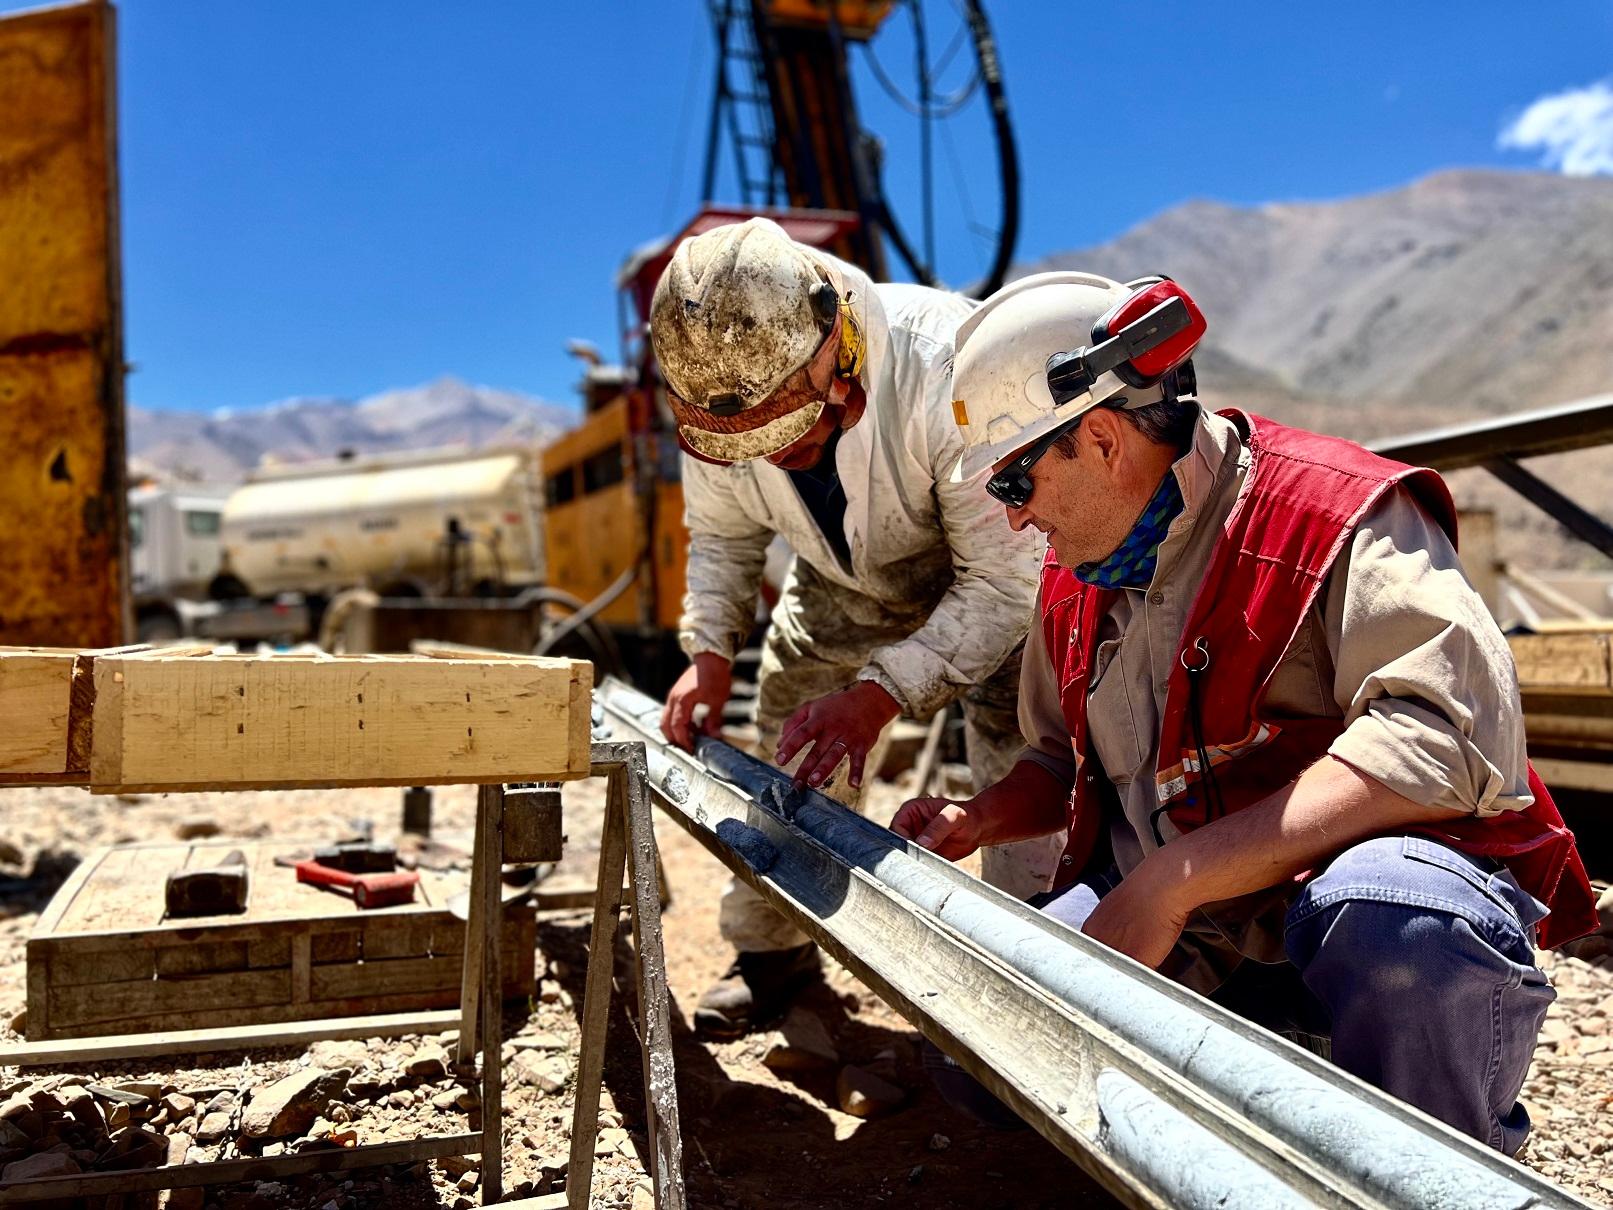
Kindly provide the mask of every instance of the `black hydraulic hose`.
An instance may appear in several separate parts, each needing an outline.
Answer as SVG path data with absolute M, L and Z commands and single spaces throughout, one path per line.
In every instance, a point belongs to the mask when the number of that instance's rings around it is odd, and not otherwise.
M 1002 218 L 993 265 L 976 292 L 982 299 L 995 291 L 1004 283 L 1017 241 L 1020 215 L 1020 178 L 1016 144 L 1009 114 L 996 45 L 980 0 L 963 0 L 996 137 L 1002 195 L 1001 212 Z
M 627 679 L 619 647 L 609 628 L 600 626 L 593 620 L 595 615 L 610 604 L 624 589 L 617 586 L 622 582 L 620 578 L 591 602 L 585 602 L 571 593 L 549 586 L 534 587 L 521 594 L 520 601 L 531 605 L 554 604 L 572 610 L 572 615 L 539 641 L 533 654 L 542 655 L 553 649 L 560 639 L 575 633 L 586 645 L 601 674 Z
M 583 626 L 591 623 L 593 618 L 616 600 L 631 585 L 637 574 L 636 566 L 623 571 L 615 581 L 580 609 L 574 612 L 539 642 L 533 654 L 543 655 L 566 637 Z
M 870 41 L 862 44 L 865 59 L 875 80 L 894 103 L 912 115 L 919 116 L 927 112 L 932 118 L 943 119 L 952 116 L 964 106 L 980 86 L 979 69 L 972 72 L 967 82 L 952 93 L 937 98 L 932 95 L 925 105 L 905 95 L 882 64 Z M 960 21 L 956 35 L 929 75 L 932 81 L 939 78 L 970 32 L 967 22 Z
M 1020 215 L 1020 178 L 1017 151 L 996 46 L 980 0 L 961 0 L 976 53 L 997 147 L 1001 193 L 1001 218 L 992 265 L 974 293 L 982 299 L 1003 285 L 1017 241 Z M 881 180 L 877 180 L 876 204 L 880 225 L 901 260 L 921 285 L 939 285 L 932 266 L 924 264 L 898 223 Z
M 880 180 L 874 206 L 880 226 L 898 255 L 919 284 L 936 288 L 939 283 L 930 266 L 924 264 L 898 224 L 883 187 L 884 181 Z
M 937 263 L 935 245 L 931 96 L 931 83 L 927 59 L 927 37 L 922 8 L 922 0 L 911 0 L 910 9 L 913 26 L 918 74 L 921 171 L 921 205 L 923 225 L 924 253 L 927 261 L 932 267 Z

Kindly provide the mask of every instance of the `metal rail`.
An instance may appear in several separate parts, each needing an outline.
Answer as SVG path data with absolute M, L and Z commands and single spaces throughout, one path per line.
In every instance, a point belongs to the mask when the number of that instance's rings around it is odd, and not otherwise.
M 1573 535 L 1613 558 L 1613 527 L 1522 466 L 1517 459 L 1589 448 L 1613 442 L 1613 393 L 1516 415 L 1380 440 L 1369 445 L 1374 452 L 1399 461 L 1445 471 L 1480 466 L 1565 527 Z
M 1126 1203 L 1139 1206 L 1556 1207 L 1584 1205 L 1537 1175 L 969 876 L 821 795 L 811 794 L 786 818 L 779 808 L 788 777 L 719 741 L 703 740 L 698 758 L 666 745 L 659 733 L 660 703 L 611 681 L 595 693 L 601 737 L 645 743 L 652 784 L 668 814 L 1066 1154 Z
M 1613 393 L 1508 416 L 1388 438 L 1368 443 L 1368 448 L 1386 458 L 1443 471 L 1484 465 L 1498 458 L 1524 458 L 1572 451 L 1613 442 Z
M 1511 458 L 1501 457 L 1484 464 L 1485 468 L 1502 482 L 1553 518 L 1574 536 L 1600 550 L 1603 554 L 1613 558 L 1613 528 L 1601 519 Z

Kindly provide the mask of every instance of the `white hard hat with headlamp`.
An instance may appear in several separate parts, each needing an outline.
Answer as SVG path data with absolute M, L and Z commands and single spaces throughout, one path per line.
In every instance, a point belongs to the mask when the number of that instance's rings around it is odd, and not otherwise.
M 1102 404 L 1135 409 L 1193 390 L 1190 357 L 1206 330 L 1202 313 L 1182 288 L 1165 277 L 1149 277 L 1125 284 L 1100 276 L 1076 272 L 1051 272 L 1024 277 L 994 294 L 964 321 L 956 335 L 954 373 L 954 417 L 964 437 L 964 451 L 953 473 L 954 481 L 967 480 L 1027 447 L 1039 446 L 1037 453 L 1091 409 Z

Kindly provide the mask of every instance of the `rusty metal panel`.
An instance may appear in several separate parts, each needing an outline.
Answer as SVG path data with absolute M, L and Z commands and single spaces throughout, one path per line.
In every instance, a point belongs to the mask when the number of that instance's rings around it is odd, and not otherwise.
M 127 639 L 126 528 L 123 361 L 115 137 L 114 12 L 110 4 L 91 2 L 0 17 L 0 550 L 4 550 L 4 590 L 0 594 L 0 643 L 97 647 L 119 644 Z

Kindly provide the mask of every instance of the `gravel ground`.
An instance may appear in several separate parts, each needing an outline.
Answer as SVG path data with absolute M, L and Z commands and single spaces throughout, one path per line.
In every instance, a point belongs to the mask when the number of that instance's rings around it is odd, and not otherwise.
M 804 999 L 816 1041 L 784 1063 L 778 1033 L 710 1046 L 693 1039 L 687 1017 L 700 991 L 729 961 L 716 931 L 716 902 L 727 871 L 680 829 L 659 828 L 672 902 L 664 920 L 691 1205 L 799 1210 L 830 1205 L 929 1207 L 1044 1207 L 1105 1204 L 1079 1170 L 1032 1133 L 995 1133 L 957 1117 L 938 1102 L 918 1066 L 916 1034 L 850 974 L 830 962 L 824 983 Z M 453 1069 L 451 1035 L 393 1041 L 374 1040 L 43 1071 L 0 1069 L 0 1144 L 14 1143 L 9 1160 L 37 1149 L 40 1139 L 18 1143 L 5 1126 L 20 1121 L 88 1165 L 112 1146 L 159 1145 L 138 1131 L 165 1138 L 173 1159 L 374 1142 L 477 1127 L 474 1071 Z M 355 818 L 372 819 L 382 840 L 397 833 L 400 791 L 376 790 L 95 798 L 74 790 L 0 790 L 7 826 L 1 845 L 0 1022 L 21 1012 L 25 997 L 24 943 L 52 890 L 82 853 L 101 843 L 168 839 L 200 818 L 213 821 L 225 835 L 302 841 L 337 835 Z M 1613 1207 L 1613 1021 L 1613 972 L 1576 958 L 1545 956 L 1558 993 L 1525 1095 L 1537 1127 L 1523 1161 L 1595 1204 Z M 546 915 L 539 923 L 539 980 L 530 1001 L 506 1006 L 506 1188 L 516 1195 L 562 1188 L 588 917 L 582 912 Z M 449 1207 L 479 1201 L 477 1162 L 451 1161 L 176 1195 L 169 1204 L 182 1209 Z M 643 1208 L 649 1204 L 641 1078 L 628 995 L 619 995 L 606 1060 L 606 1132 L 600 1140 L 593 1191 L 595 1206 Z M 272 1101 L 275 1081 L 322 1070 L 347 1071 L 346 1084 L 289 1137 L 242 1136 L 246 1116 Z M 556 879 L 590 879 L 601 791 L 594 783 L 567 787 L 568 856 Z M 71 1115 L 85 1112 L 88 1082 L 145 1098 L 127 1125 L 85 1135 Z M 844 1112 L 836 1075 L 847 1065 L 876 1076 L 895 1100 L 870 1119 Z M 450 787 L 436 791 L 435 835 L 467 847 L 475 793 Z M 900 786 L 879 785 L 871 811 L 888 815 L 902 796 Z M 101 1093 L 93 1093 L 99 1128 L 123 1119 Z M 631 972 L 621 949 L 617 985 L 627 990 Z
M 1535 1129 L 1521 1158 L 1523 1162 L 1595 1205 L 1613 1206 L 1613 1125 L 1608 1116 L 1613 1102 L 1613 969 L 1569 957 L 1545 953 L 1541 960 L 1559 995 L 1551 1008 L 1522 1098 L 1530 1110 Z

